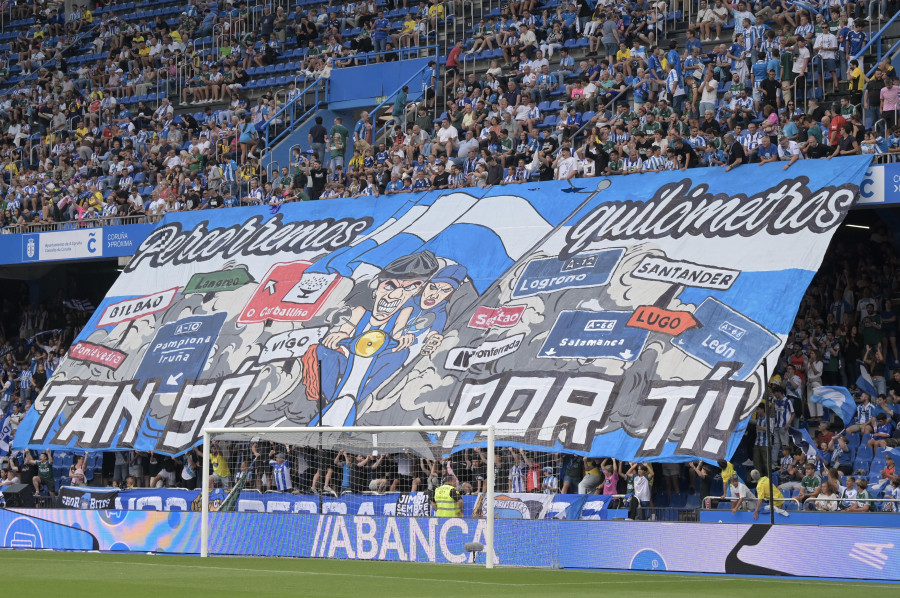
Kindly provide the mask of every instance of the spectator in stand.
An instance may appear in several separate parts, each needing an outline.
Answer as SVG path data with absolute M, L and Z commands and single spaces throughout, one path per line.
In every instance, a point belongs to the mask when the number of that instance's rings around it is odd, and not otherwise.
M 856 493 L 850 502 L 850 505 L 843 510 L 850 512 L 868 512 L 873 510 L 872 496 L 868 490 L 868 483 L 866 479 L 862 478 L 855 479 Z M 848 486 L 850 482 L 850 478 L 848 478 Z
M 86 467 L 87 453 L 84 454 L 86 455 L 77 457 L 74 463 L 70 466 L 68 474 L 71 486 L 85 486 L 87 482 L 86 475 Z
M 736 473 L 731 475 L 727 488 L 728 494 L 731 499 L 731 511 L 733 515 L 742 510 L 749 510 L 753 502 L 753 496 L 749 488 L 740 480 L 739 476 Z

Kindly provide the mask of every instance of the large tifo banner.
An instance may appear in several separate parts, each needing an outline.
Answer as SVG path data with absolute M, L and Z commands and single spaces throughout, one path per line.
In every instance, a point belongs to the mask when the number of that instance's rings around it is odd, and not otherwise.
M 762 359 L 775 359 L 790 329 L 800 299 L 818 267 L 831 237 L 857 198 L 868 157 L 848 157 L 829 162 L 801 161 L 784 172 L 778 163 L 735 170 L 705 169 L 459 191 L 284 205 L 276 214 L 263 207 L 167 215 L 140 247 L 18 429 L 16 445 L 72 447 L 91 450 L 135 448 L 177 455 L 198 442 L 203 428 L 334 425 L 497 424 L 505 438 L 525 447 L 646 460 L 718 459 L 731 454 L 759 395 Z M 446 450 L 465 445 L 466 437 L 451 433 L 430 439 Z

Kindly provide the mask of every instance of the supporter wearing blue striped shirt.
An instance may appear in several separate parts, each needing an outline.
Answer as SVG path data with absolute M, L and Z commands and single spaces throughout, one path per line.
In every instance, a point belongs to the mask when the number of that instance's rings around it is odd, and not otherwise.
M 785 396 L 783 387 L 774 387 L 773 394 L 772 407 L 773 411 L 772 415 L 773 419 L 772 425 L 773 431 L 773 446 L 776 451 L 783 446 L 789 446 L 790 442 L 789 430 L 795 418 L 794 406 L 792 400 Z M 789 373 L 793 375 L 792 366 L 788 366 Z
M 759 52 L 761 49 L 761 45 L 765 38 L 765 34 L 768 28 L 764 23 L 764 20 L 762 16 L 757 16 L 756 19 L 755 24 L 750 27 L 746 35 L 749 49 L 754 52 Z
M 661 155 L 661 148 L 655 145 L 652 149 L 652 155 L 643 160 L 643 172 L 658 172 L 665 169 L 665 164 L 666 160 Z
M 752 458 L 755 470 L 764 471 L 768 460 L 765 452 L 768 445 L 767 426 L 767 422 L 764 404 L 757 405 L 755 418 L 756 432 Z
M 517 450 L 509 446 L 510 463 L 509 474 L 509 492 L 514 493 L 522 493 L 526 491 L 526 476 L 529 468 L 525 458 L 524 453 L 521 449 Z
M 871 397 L 866 393 L 862 393 L 861 397 L 861 401 L 856 408 L 856 413 L 852 424 L 845 429 L 849 433 L 853 433 L 865 430 L 866 426 L 873 426 L 876 410 L 876 406 L 871 403 Z
M 623 173 L 625 174 L 640 173 L 643 168 L 643 162 L 638 153 L 637 150 L 632 150 L 629 156 L 623 160 Z
M 800 17 L 800 24 L 795 29 L 795 36 L 807 39 L 807 41 L 811 41 L 814 34 L 814 25 L 810 23 L 807 16 L 804 12 Z
M 292 490 L 292 485 L 290 475 L 290 462 L 285 460 L 285 455 L 282 453 L 277 453 L 274 460 L 268 461 L 272 469 L 272 474 L 277 490 L 282 492 Z

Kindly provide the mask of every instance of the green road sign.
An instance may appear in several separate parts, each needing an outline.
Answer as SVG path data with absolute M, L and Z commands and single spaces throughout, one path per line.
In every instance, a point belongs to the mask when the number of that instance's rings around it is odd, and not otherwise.
M 233 291 L 254 280 L 244 268 L 236 268 L 236 269 L 194 274 L 185 288 L 182 294 Z

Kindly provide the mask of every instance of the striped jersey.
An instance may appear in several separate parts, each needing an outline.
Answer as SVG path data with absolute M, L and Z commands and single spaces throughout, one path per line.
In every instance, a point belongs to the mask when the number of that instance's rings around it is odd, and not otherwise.
M 269 463 L 272 468 L 272 474 L 278 491 L 285 491 L 290 490 L 292 487 L 290 476 L 290 461 L 283 461 L 280 465 L 276 460 L 271 460 Z

